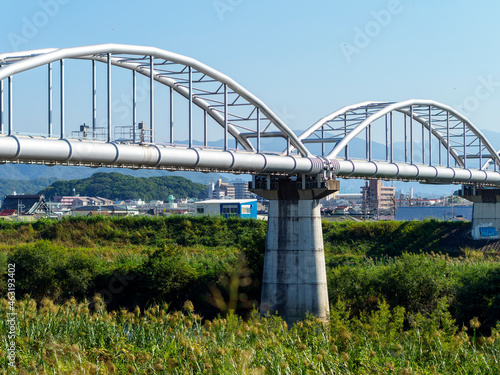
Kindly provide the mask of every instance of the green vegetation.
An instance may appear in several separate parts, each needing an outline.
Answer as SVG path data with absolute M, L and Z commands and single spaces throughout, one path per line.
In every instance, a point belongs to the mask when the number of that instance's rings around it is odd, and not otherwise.
M 266 222 L 251 220 L 177 216 L 164 218 L 134 217 L 117 219 L 96 216 L 91 218 L 70 218 L 60 221 L 42 220 L 32 223 L 0 222 L 0 294 L 6 295 L 6 263 L 16 263 L 16 290 L 18 298 L 28 295 L 17 304 L 21 312 L 18 359 L 20 367 L 31 373 L 36 370 L 49 373 L 55 368 L 61 373 L 76 369 L 85 373 L 201 373 L 256 373 L 269 374 L 322 373 L 371 374 L 498 373 L 500 356 L 500 265 L 497 252 L 452 245 L 448 239 L 466 231 L 468 224 L 435 221 L 370 223 L 324 223 L 325 251 L 331 308 L 331 324 L 325 325 L 312 318 L 290 328 L 277 317 L 259 318 L 254 310 L 260 299 L 260 284 L 265 242 Z
M 360 258 L 375 258 L 401 256 L 404 252 L 413 253 L 445 252 L 451 255 L 457 256 L 461 254 L 461 249 L 457 247 L 448 247 L 443 242 L 443 237 L 470 225 L 468 223 L 458 222 L 443 222 L 435 220 L 427 221 L 417 221 L 355 222 L 331 223 L 324 225 L 324 231 L 325 249 L 327 253 L 335 254 L 341 257 L 350 256 Z
M 231 312 L 223 317 L 205 321 L 193 311 L 193 305 L 189 300 L 183 305 L 184 312 L 170 310 L 166 304 L 155 305 L 143 311 L 137 308 L 132 312 L 123 310 L 109 312 L 98 296 L 90 303 L 77 303 L 73 298 L 61 306 L 45 298 L 39 305 L 32 298 L 18 303 L 19 318 L 18 363 L 19 374 L 38 373 L 129 374 L 319 374 L 443 374 L 447 373 L 480 374 L 498 373 L 498 362 L 500 358 L 500 324 L 486 338 L 475 334 L 479 322 L 472 320 L 470 332 L 457 328 L 447 310 L 446 300 L 441 300 L 435 313 L 430 317 L 408 313 L 401 307 L 392 310 L 382 301 L 372 313 L 353 318 L 344 304 L 340 302 L 332 306 L 330 323 L 326 325 L 313 317 L 290 328 L 278 317 L 261 318 L 255 310 L 245 322 Z M 4 300 L 0 305 L 0 314 L 5 317 L 8 305 Z M 4 318 L 0 324 L 0 328 L 4 333 L 7 328 Z M 5 358 L 5 350 L 0 349 L 0 358 Z M 1 363 L 6 368 L 7 362 Z
M 55 196 L 64 196 L 73 195 L 73 190 L 82 196 L 96 196 L 114 200 L 129 199 L 142 199 L 146 201 L 155 200 L 168 200 L 168 196 L 172 194 L 177 198 L 196 197 L 206 188 L 204 185 L 194 183 L 183 177 L 167 176 L 143 178 L 120 174 L 121 173 L 108 173 L 100 172 L 84 179 L 65 181 L 57 181 L 39 192 L 39 194 L 44 194 L 47 200 L 51 199 Z
M 60 303 L 72 297 L 81 298 L 90 298 L 96 293 L 106 294 L 106 301 L 111 308 L 126 307 L 132 309 L 137 305 L 142 308 L 155 301 L 167 301 L 173 307 L 181 307 L 186 298 L 190 298 L 205 317 L 213 317 L 220 311 L 221 301 L 229 298 L 231 280 L 244 279 L 245 286 L 239 293 L 247 293 L 248 299 L 232 306 L 245 315 L 259 298 L 265 234 L 265 223 L 256 220 L 226 219 L 218 217 L 184 217 L 178 216 L 163 218 L 142 217 L 110 218 L 96 216 L 91 218 L 67 218 L 60 221 L 40 220 L 31 224 L 23 223 L 0 222 L 0 268 L 6 270 L 7 263 L 16 263 L 18 276 L 16 291 L 21 296 L 27 294 L 38 301 L 46 296 Z M 5 271 L 0 282 L 0 295 L 5 294 Z M 110 289 L 118 288 L 120 293 L 109 293 Z

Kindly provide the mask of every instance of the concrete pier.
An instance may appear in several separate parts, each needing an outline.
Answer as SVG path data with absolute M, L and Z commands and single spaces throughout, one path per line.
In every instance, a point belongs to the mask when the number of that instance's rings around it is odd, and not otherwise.
M 464 186 L 460 193 L 462 197 L 474 203 L 473 207 L 472 228 L 472 236 L 474 240 L 496 239 L 500 239 L 500 189 L 492 188 L 478 188 L 474 186 Z
M 308 313 L 326 320 L 329 314 L 329 307 L 320 205 L 318 200 L 338 190 L 339 182 L 334 180 L 318 183 L 315 179 L 305 178 L 294 181 L 285 177 L 263 184 L 252 189 L 257 194 L 270 200 L 266 244 L 266 248 L 260 312 L 264 315 L 276 313 L 282 317 L 290 324 L 305 318 Z

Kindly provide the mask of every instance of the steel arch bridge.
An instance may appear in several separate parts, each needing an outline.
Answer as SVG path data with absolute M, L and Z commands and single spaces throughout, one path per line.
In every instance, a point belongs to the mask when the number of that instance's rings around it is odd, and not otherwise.
M 71 165 L 179 170 L 212 171 L 266 175 L 320 175 L 326 180 L 336 176 L 346 178 L 377 178 L 436 183 L 482 184 L 495 186 L 500 184 L 500 158 L 494 147 L 471 121 L 451 107 L 429 100 L 410 100 L 402 102 L 365 102 L 345 107 L 324 117 L 298 136 L 262 101 L 228 76 L 194 59 L 156 48 L 113 44 L 69 48 L 37 50 L 0 54 L 0 162 Z M 87 83 L 90 125 L 72 131 L 76 126 L 67 122 L 67 66 L 75 60 L 88 60 L 90 67 L 78 75 L 91 75 Z M 16 121 L 18 107 L 23 106 L 24 111 L 35 112 L 23 99 L 15 101 L 14 84 L 18 76 L 31 73 L 43 74 L 47 89 L 40 100 L 46 102 L 45 110 L 38 114 L 37 130 L 21 136 L 23 124 Z M 118 126 L 113 116 L 113 97 L 112 74 L 117 70 L 130 72 L 132 117 L 125 126 Z M 137 121 L 138 114 L 137 79 L 141 76 L 148 80 L 149 127 Z M 219 131 L 224 144 L 218 149 L 209 146 L 209 137 Z M 167 105 L 158 105 L 159 92 L 163 90 L 169 98 Z M 98 123 L 98 113 L 105 113 L 105 127 Z M 98 76 L 98 63 L 105 67 L 106 73 Z M 158 120 L 160 110 L 166 114 L 163 121 Z M 160 129 L 168 135 L 161 139 Z M 178 106 L 179 97 L 185 100 Z M 105 105 L 99 106 L 103 97 Z
M 343 177 L 378 178 L 423 181 L 430 183 L 477 183 L 497 185 L 499 181 L 497 170 L 500 165 L 499 153 L 477 127 L 465 116 L 449 106 L 430 100 L 418 100 L 414 99 L 401 102 L 364 102 L 344 107 L 320 119 L 298 137 L 304 144 L 320 144 L 322 157 L 338 160 L 340 164 L 338 175 Z M 356 139 L 363 141 L 357 145 L 357 156 L 349 145 Z M 374 150 L 374 139 L 377 135 L 380 141 L 378 155 Z

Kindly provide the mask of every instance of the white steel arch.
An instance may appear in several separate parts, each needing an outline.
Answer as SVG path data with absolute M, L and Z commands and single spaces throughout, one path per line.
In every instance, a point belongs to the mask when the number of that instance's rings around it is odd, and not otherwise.
M 500 186 L 500 172 L 487 171 L 485 167 L 471 168 L 467 161 L 477 156 L 480 166 L 488 157 L 495 161 L 495 166 L 500 166 L 500 157 L 490 143 L 471 121 L 449 106 L 430 100 L 411 100 L 400 102 L 364 102 L 348 106 L 322 118 L 298 137 L 259 99 L 225 75 L 193 59 L 156 48 L 114 44 L 70 48 L 34 50 L 0 55 L 0 84 L 9 77 L 9 106 L 11 106 L 11 76 L 45 65 L 61 61 L 61 82 L 63 75 L 62 67 L 64 59 L 81 59 L 108 63 L 108 93 L 110 85 L 110 67 L 114 65 L 134 72 L 133 77 L 138 73 L 150 78 L 152 103 L 153 84 L 156 80 L 190 101 L 189 129 L 192 130 L 191 113 L 192 103 L 202 109 L 206 120 L 207 114 L 225 129 L 224 150 L 212 150 L 205 147 L 194 147 L 190 141 L 189 147 L 151 142 L 131 142 L 110 139 L 110 121 L 108 121 L 108 141 L 64 138 L 63 116 L 61 116 L 61 137 L 57 139 L 51 135 L 44 137 L 14 135 L 10 120 L 8 134 L 0 134 L 0 162 L 73 165 L 176 170 L 221 171 L 237 173 L 322 175 L 324 179 L 340 177 L 397 179 L 435 183 L 470 183 Z M 412 150 L 410 162 L 393 160 L 392 113 L 403 113 L 406 145 L 406 119 L 422 127 L 422 164 L 414 163 Z M 347 145 L 363 131 L 371 130 L 371 124 L 386 116 L 386 159 L 378 160 L 372 159 L 371 146 L 372 139 L 367 140 L 367 159 L 348 159 Z M 290 155 L 290 149 L 282 153 L 260 152 L 260 137 L 281 137 L 287 139 L 289 145 L 297 150 L 301 155 Z M 332 124 L 349 115 L 354 115 L 349 128 L 333 137 L 324 136 L 329 130 L 336 130 Z M 322 143 L 323 152 L 326 144 L 336 143 L 330 152 L 314 156 L 306 147 L 306 143 Z M 443 116 L 454 121 L 454 140 L 442 130 L 450 130 L 450 126 L 442 126 Z M 227 148 L 227 133 L 237 140 L 235 151 Z M 194 84 L 213 83 L 218 89 L 204 91 Z M 428 140 L 428 164 L 424 162 L 424 129 Z M 247 118 L 235 110 L 239 104 L 251 111 Z M 433 141 L 438 139 L 439 163 L 435 163 Z M 445 149 L 449 165 L 442 166 L 441 151 Z M 390 119 L 391 138 L 387 141 L 388 115 Z M 256 130 L 247 125 L 246 121 L 256 120 Z M 249 140 L 257 137 L 257 151 Z M 225 98 L 223 102 L 212 97 L 223 94 Z M 260 119 L 270 122 L 259 128 Z M 456 161 L 455 167 L 450 166 L 450 157 Z M 346 151 L 345 159 L 339 156 L 342 150 Z M 181 77 L 189 73 L 189 81 Z M 228 104 L 228 94 L 233 95 L 231 100 Z M 244 150 L 238 151 L 238 143 Z M 227 111 L 230 105 L 234 112 Z M 410 148 L 415 139 L 410 139 Z
M 479 147 L 484 149 L 488 152 L 483 156 L 486 158 L 490 157 L 495 160 L 496 164 L 500 167 L 500 157 L 491 144 L 478 128 L 465 116 L 454 109 L 448 106 L 438 102 L 430 100 L 414 99 L 395 103 L 391 102 L 375 102 L 369 101 L 347 106 L 340 109 L 322 118 L 297 137 L 305 143 L 330 122 L 340 118 L 353 111 L 361 109 L 366 109 L 367 113 L 366 117 L 359 121 L 356 127 L 347 132 L 343 137 L 339 137 L 335 139 L 321 139 L 321 136 L 316 136 L 320 139 L 314 139 L 310 140 L 324 143 L 335 142 L 335 147 L 325 156 L 329 158 L 338 158 L 341 151 L 347 147 L 349 143 L 374 122 L 393 112 L 399 112 L 415 120 L 430 132 L 449 153 L 456 161 L 459 166 L 465 168 L 465 159 L 466 151 L 456 149 L 449 141 L 449 137 L 437 130 L 429 120 L 410 109 L 413 107 L 424 106 L 442 111 L 446 113 L 464 124 L 464 137 L 467 130 L 475 135 L 479 141 Z M 462 147 L 467 147 L 466 142 L 464 140 Z
M 302 156 L 307 157 L 313 156 L 285 123 L 267 106 L 258 98 L 229 77 L 214 69 L 194 59 L 174 53 L 153 47 L 113 44 L 96 45 L 56 49 L 46 49 L 0 54 L 0 64 L 4 64 L 0 69 L 0 81 L 16 74 L 61 60 L 68 59 L 86 59 L 107 62 L 107 54 L 111 54 L 111 64 L 132 70 L 149 77 L 151 74 L 142 61 L 136 62 L 128 57 L 116 56 L 112 55 L 132 55 L 138 57 L 137 60 L 142 60 L 146 57 L 152 57 L 188 67 L 227 86 L 237 94 L 238 98 L 242 98 L 255 107 L 260 122 L 260 113 L 282 133 L 278 135 L 269 133 L 268 136 L 280 136 L 289 140 L 291 145 L 299 151 Z M 254 147 L 248 142 L 248 138 L 253 137 L 260 138 L 260 131 L 242 134 L 234 125 L 228 124 L 228 131 L 234 136 L 247 151 L 253 151 Z M 172 88 L 184 97 L 190 96 L 188 90 L 181 84 L 154 69 L 154 79 Z M 224 125 L 225 121 L 221 113 L 214 110 L 215 106 L 210 104 L 199 96 L 193 95 L 193 103 L 203 109 L 220 124 Z

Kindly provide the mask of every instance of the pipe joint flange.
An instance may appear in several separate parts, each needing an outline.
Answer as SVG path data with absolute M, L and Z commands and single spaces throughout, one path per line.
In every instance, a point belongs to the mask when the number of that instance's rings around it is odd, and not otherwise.
M 67 143 L 69 148 L 69 150 L 68 157 L 63 161 L 67 162 L 71 160 L 73 152 L 73 148 L 71 143 L 68 139 L 62 138 L 61 140 Z
M 115 164 L 119 158 L 119 149 L 116 143 L 117 142 L 107 142 L 112 145 L 113 145 L 116 151 L 116 155 L 114 159 L 111 163 L 111 164 Z
M 16 141 L 17 145 L 17 150 L 14 156 L 13 155 L 13 159 L 17 159 L 19 156 L 21 152 L 21 145 L 19 140 L 17 136 L 13 135 L 9 135 L 8 137 L 10 137 L 14 139 Z
M 233 151 L 231 150 L 225 150 L 227 151 L 223 151 L 230 154 L 232 158 L 232 160 L 231 164 L 228 168 L 228 169 L 232 169 L 235 163 L 235 156 Z M 198 160 L 199 158 L 199 153 L 198 155 Z
M 439 173 L 436 167 L 434 166 L 429 166 L 429 167 L 434 169 L 435 173 L 435 176 L 434 177 L 429 179 L 431 181 L 436 180 L 439 174 Z
M 197 159 L 195 163 L 194 162 L 194 167 L 197 167 L 199 164 L 201 159 L 200 154 L 198 150 L 199 149 L 193 148 L 190 149 L 192 150 L 196 153 Z
M 352 171 L 346 176 L 349 177 L 353 176 L 353 175 L 355 172 L 355 166 L 353 161 L 352 160 L 348 160 L 348 161 L 351 165 L 352 167 Z
M 161 161 L 161 151 L 159 147 L 157 147 L 159 146 L 155 144 L 150 146 L 156 149 L 158 153 L 158 157 L 156 162 L 152 165 L 154 166 L 155 166 L 155 167 L 159 165 Z
M 378 174 L 379 168 L 377 163 L 372 161 L 368 162 L 372 164 L 373 164 L 375 168 L 375 173 L 368 177 L 374 177 Z
M 395 177 L 399 176 L 400 172 L 400 168 L 398 164 L 396 163 L 390 163 L 395 166 L 396 170 L 396 174 L 393 176 Z
M 287 173 L 294 173 L 297 168 L 297 162 L 296 158 L 290 155 L 287 156 L 287 157 L 292 159 L 294 163 L 294 164 L 293 168 Z

